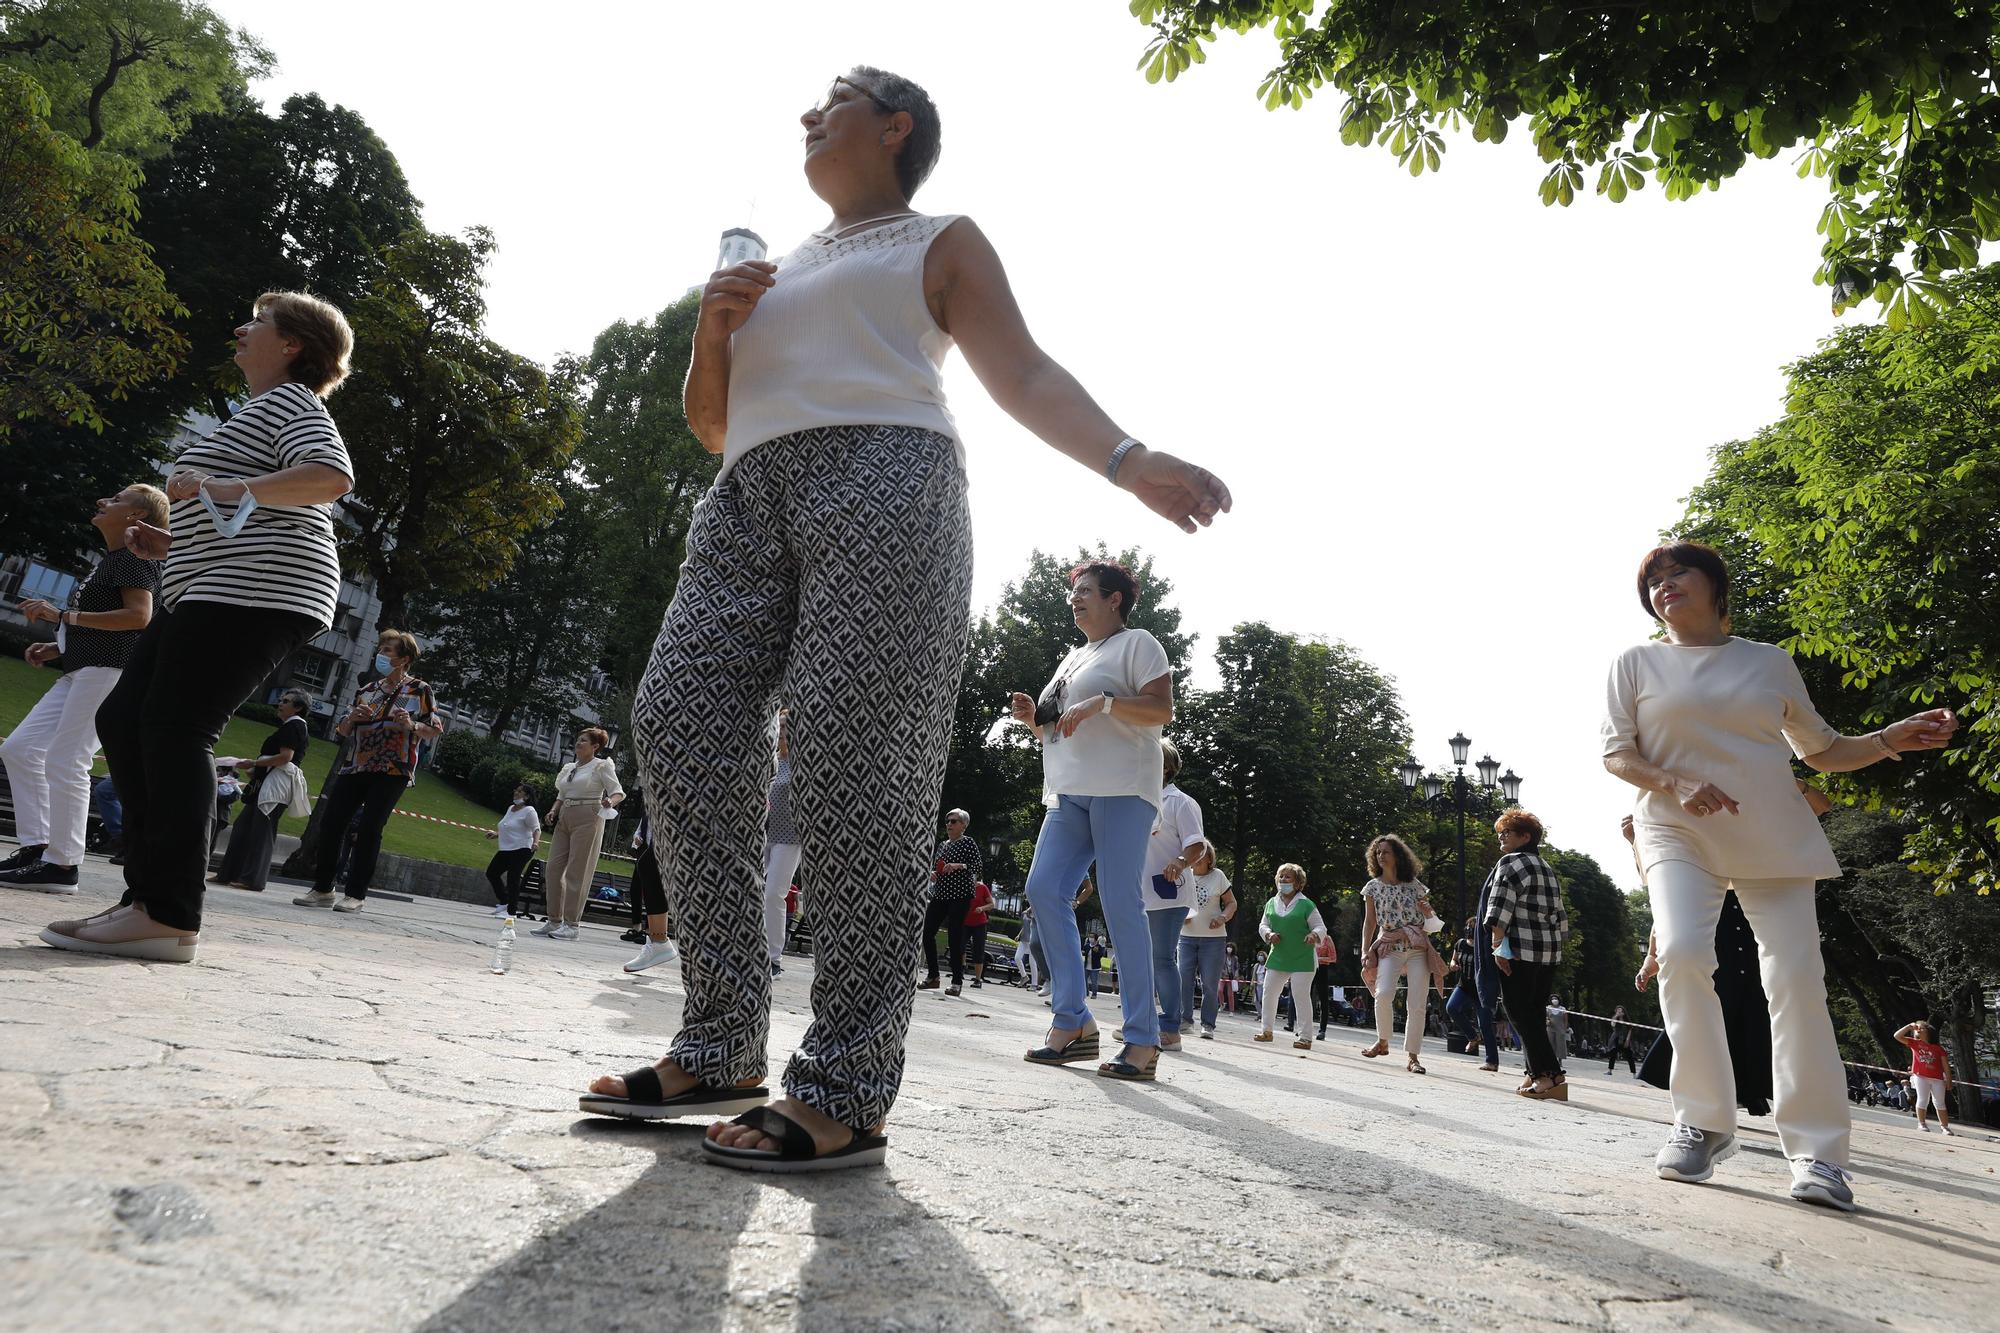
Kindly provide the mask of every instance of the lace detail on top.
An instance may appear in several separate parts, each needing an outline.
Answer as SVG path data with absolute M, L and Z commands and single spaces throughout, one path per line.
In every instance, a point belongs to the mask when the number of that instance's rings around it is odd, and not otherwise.
M 920 215 L 829 241 L 811 236 L 779 261 L 780 268 L 806 268 L 817 267 L 851 255 L 885 250 L 908 244 L 926 244 L 955 219 L 958 215 Z

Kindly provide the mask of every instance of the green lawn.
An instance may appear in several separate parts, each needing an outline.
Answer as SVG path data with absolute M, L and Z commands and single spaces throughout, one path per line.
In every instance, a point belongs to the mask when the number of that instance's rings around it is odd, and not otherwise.
M 446 863 L 483 868 L 492 855 L 494 843 L 478 832 L 438 825 L 396 814 L 392 816 L 382 844 L 385 851 Z M 495 826 L 497 814 L 476 803 L 432 772 L 424 771 L 399 804 L 398 809 L 474 825 L 482 830 Z M 54 670 L 32 668 L 18 658 L 0 659 L 0 735 L 12 729 L 59 676 Z M 219 755 L 254 756 L 271 729 L 264 724 L 233 717 L 216 749 Z M 318 793 L 335 753 L 334 745 L 315 737 L 302 766 L 312 790 Z M 600 859 L 600 869 L 619 874 L 629 874 L 630 862 Z M 287 819 L 280 831 L 296 834 L 302 830 L 302 821 Z M 101 758 L 93 771 L 105 773 Z

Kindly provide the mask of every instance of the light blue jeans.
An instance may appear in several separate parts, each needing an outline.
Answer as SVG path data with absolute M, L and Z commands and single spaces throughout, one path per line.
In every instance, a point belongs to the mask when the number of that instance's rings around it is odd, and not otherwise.
M 1204 937 L 1183 935 L 1178 944 L 1178 969 L 1184 1024 L 1192 1019 L 1195 998 L 1198 993 L 1201 1001 L 1201 1027 L 1212 1031 L 1215 1027 L 1219 1000 L 1219 984 L 1223 975 L 1227 936 Z M 1197 969 L 1200 989 L 1197 993 Z
M 1148 840 L 1158 811 L 1139 796 L 1064 796 L 1044 817 L 1026 887 L 1049 966 L 1053 1026 L 1073 1030 L 1088 1027 L 1092 1021 L 1086 1002 L 1081 940 L 1071 903 L 1076 889 L 1095 861 L 1097 894 L 1118 963 L 1117 974 L 1124 1041 L 1134 1046 L 1157 1046 L 1160 1023 L 1154 1005 L 1152 950 L 1141 888 Z
M 1146 914 L 1151 938 L 1154 981 L 1159 1007 L 1159 1022 L 1162 1033 L 1177 1035 L 1181 1031 L 1183 1007 L 1180 972 L 1177 960 L 1177 948 L 1188 909 L 1183 906 L 1148 910 Z

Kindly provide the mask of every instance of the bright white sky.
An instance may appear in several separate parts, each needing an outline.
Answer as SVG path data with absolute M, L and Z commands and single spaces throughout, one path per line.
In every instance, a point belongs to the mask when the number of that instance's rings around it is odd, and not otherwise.
M 1607 662 L 1651 628 L 1632 593 L 1635 563 L 1706 471 L 1707 450 L 1779 415 L 1785 366 L 1833 329 L 1825 289 L 1811 284 L 1823 190 L 1782 160 L 1753 165 L 1719 192 L 1668 205 L 1655 184 L 1616 207 L 1593 196 L 1564 211 L 1539 204 L 1540 165 L 1524 132 L 1499 149 L 1454 139 L 1442 173 L 1412 180 L 1385 151 L 1342 146 L 1334 94 L 1294 111 L 1266 112 L 1252 92 L 1276 54 L 1268 36 L 1228 40 L 1175 85 L 1148 86 L 1134 68 L 1147 36 L 1119 0 L 665 3 L 349 0 L 336 11 L 257 0 L 209 0 L 276 51 L 279 69 L 258 91 L 270 107 L 303 90 L 358 110 L 396 153 L 435 230 L 485 224 L 497 234 L 488 327 L 501 342 L 538 360 L 584 350 L 611 320 L 649 317 L 711 271 L 721 230 L 749 224 L 780 254 L 827 219 L 802 177 L 799 114 L 848 65 L 867 62 L 925 84 L 944 119 L 944 155 L 918 206 L 973 215 L 997 245 L 1036 336 L 1133 435 L 1211 466 L 1232 486 L 1236 512 L 1190 539 L 1046 448 L 994 408 L 956 357 L 946 383 L 969 446 L 978 555 L 975 605 L 990 605 L 1033 550 L 1138 543 L 1155 554 L 1208 658 L 1218 636 L 1245 619 L 1348 642 L 1399 682 L 1424 763 L 1443 765 L 1455 729 L 1525 777 L 1522 798 L 1562 845 L 1590 851 L 1622 884 L 1637 885 L 1616 826 L 1630 793 L 1601 770 L 1596 736 Z

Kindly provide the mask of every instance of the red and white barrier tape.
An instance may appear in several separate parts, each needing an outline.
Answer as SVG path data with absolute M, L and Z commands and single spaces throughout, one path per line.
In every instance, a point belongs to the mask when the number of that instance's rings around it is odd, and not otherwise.
M 1646 1024 L 1627 1019 L 1614 1019 L 1581 1011 L 1566 1010 L 1567 1016 L 1575 1018 L 1586 1018 L 1608 1023 L 1619 1023 L 1630 1027 L 1659 1032 L 1665 1030 L 1655 1025 Z M 1843 1060 L 1843 1065 L 1850 1068 L 1880 1072 L 1904 1078 L 1910 1077 L 1913 1071 Z M 1967 1086 L 2000 1093 L 2000 1085 L 1971 1082 L 1954 1077 L 1953 1086 Z

